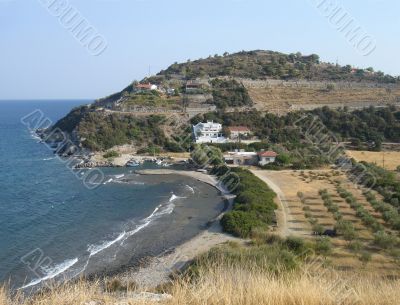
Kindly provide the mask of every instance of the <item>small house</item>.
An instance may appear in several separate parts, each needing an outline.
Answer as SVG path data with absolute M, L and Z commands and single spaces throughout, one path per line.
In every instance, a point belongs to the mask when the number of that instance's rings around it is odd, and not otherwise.
M 155 90 L 159 89 L 158 88 L 158 86 L 150 83 L 146 84 L 139 84 L 135 86 L 135 91 L 138 92 L 145 92 Z
M 230 133 L 230 139 L 239 139 L 242 137 L 246 137 L 250 135 L 251 133 L 250 129 L 244 126 L 231 126 L 233 127 L 228 127 L 228 129 Z
M 276 157 L 279 155 L 276 152 L 272 151 L 264 151 L 258 153 L 259 162 L 258 162 L 260 166 L 266 165 L 272 163 L 273 163 L 276 161 Z
M 240 166 L 246 165 L 248 166 L 257 165 L 258 161 L 258 156 L 256 152 L 234 151 L 236 152 L 228 152 L 228 153 L 224 155 L 224 159 L 227 164 L 235 165 Z

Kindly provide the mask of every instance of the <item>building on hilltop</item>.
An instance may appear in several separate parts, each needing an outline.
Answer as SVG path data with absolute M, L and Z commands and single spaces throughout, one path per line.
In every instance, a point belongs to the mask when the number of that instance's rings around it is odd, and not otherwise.
M 213 121 L 207 121 L 207 123 L 203 123 L 201 122 L 196 125 L 193 125 L 193 132 L 196 144 L 197 143 L 224 143 L 228 140 L 222 135 L 222 125 L 218 123 L 214 123 Z
M 154 90 L 158 90 L 158 86 L 154 84 L 148 83 L 146 84 L 137 84 L 134 88 L 136 92 L 145 92 Z
M 188 94 L 196 94 L 203 93 L 203 84 L 200 83 L 195 81 L 189 81 L 186 83 L 185 92 Z

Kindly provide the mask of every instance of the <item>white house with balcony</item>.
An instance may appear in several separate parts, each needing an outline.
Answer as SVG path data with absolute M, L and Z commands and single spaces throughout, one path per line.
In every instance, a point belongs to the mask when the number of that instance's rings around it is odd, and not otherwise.
M 195 142 L 200 144 L 203 143 L 224 143 L 228 140 L 223 136 L 222 131 L 222 125 L 218 123 L 214 123 L 213 121 L 207 121 L 207 123 L 203 123 L 201 122 L 196 125 L 193 125 L 193 132 L 195 140 Z

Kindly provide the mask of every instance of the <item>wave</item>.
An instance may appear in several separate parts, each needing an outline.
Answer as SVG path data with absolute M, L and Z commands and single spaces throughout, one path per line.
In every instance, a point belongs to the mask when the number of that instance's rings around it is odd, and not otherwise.
M 42 140 L 41 137 L 39 137 L 35 131 L 31 131 L 30 134 L 32 138 L 33 139 L 38 141 L 39 142 L 43 141 Z
M 188 188 L 194 195 L 195 193 L 194 188 L 188 185 L 185 185 L 187 189 Z
M 55 278 L 56 277 L 64 272 L 70 268 L 78 262 L 78 258 L 73 259 L 67 260 L 60 264 L 55 266 L 52 268 L 48 268 L 43 271 L 46 271 L 46 275 L 44 277 L 40 278 L 34 280 L 28 284 L 20 288 L 21 289 L 25 289 L 36 285 L 44 281 Z
M 43 158 L 42 161 L 48 161 L 56 159 L 58 157 L 51 157 L 47 158 Z
M 184 197 L 179 197 L 174 194 L 172 194 L 166 206 L 163 206 L 163 204 L 161 204 L 155 208 L 153 212 L 146 218 L 142 220 L 140 225 L 136 226 L 134 230 L 127 232 L 127 238 L 131 236 L 132 236 L 146 227 L 154 220 L 160 218 L 161 216 L 171 214 L 174 210 L 175 206 L 172 202 L 178 199 Z
M 105 185 L 112 182 L 113 180 L 111 177 L 110 179 L 104 182 L 103 185 Z
M 126 234 L 126 232 L 123 232 L 115 239 L 111 241 L 106 241 L 99 245 L 90 245 L 88 248 L 88 252 L 90 253 L 89 257 L 91 257 L 104 250 L 110 247 L 111 246 L 124 238 Z
M 169 200 L 167 205 L 163 206 L 163 204 L 158 205 L 149 216 L 141 220 L 137 226 L 133 230 L 129 231 L 120 233 L 118 237 L 113 240 L 104 242 L 98 245 L 90 245 L 88 248 L 89 256 L 83 268 L 77 275 L 85 271 L 88 265 L 91 258 L 95 255 L 101 252 L 115 244 L 119 242 L 123 245 L 126 240 L 150 225 L 152 221 L 161 217 L 161 216 L 171 214 L 174 210 L 175 206 L 172 202 L 176 200 L 185 197 L 179 197 L 174 194 L 172 194 Z
M 171 202 L 178 199 L 186 199 L 186 197 L 181 197 L 177 196 L 174 194 L 173 193 L 169 200 L 169 202 Z
M 124 177 L 125 175 L 126 174 L 123 174 L 119 175 L 115 175 L 113 176 L 117 179 L 120 179 Z

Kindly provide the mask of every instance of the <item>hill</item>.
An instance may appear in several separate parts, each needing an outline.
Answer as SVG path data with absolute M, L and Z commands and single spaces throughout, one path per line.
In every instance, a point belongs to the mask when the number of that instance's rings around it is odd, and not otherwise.
M 190 120 L 197 116 L 204 116 L 217 110 L 219 119 L 230 113 L 243 113 L 245 118 L 249 113 L 258 112 L 257 116 L 263 120 L 265 112 L 282 117 L 291 112 L 314 109 L 323 107 L 336 108 L 346 106 L 351 110 L 363 108 L 367 106 L 396 106 L 400 101 L 400 79 L 371 69 L 355 69 L 350 66 L 341 66 L 320 62 L 319 55 L 286 54 L 270 51 L 242 52 L 216 56 L 180 64 L 176 63 L 152 77 L 134 82 L 119 92 L 98 100 L 92 104 L 73 109 L 69 114 L 54 125 L 52 129 L 58 128 L 81 147 L 96 151 L 110 149 L 115 146 L 127 144 L 132 145 L 134 152 L 152 150 L 182 151 L 182 147 L 177 146 L 174 139 L 190 135 Z M 147 88 L 148 84 L 158 85 L 156 90 Z
M 188 79 L 208 77 L 212 78 L 226 76 L 238 78 L 261 79 L 279 79 L 284 80 L 295 79 L 341 81 L 353 81 L 357 82 L 364 81 L 379 83 L 397 83 L 399 79 L 379 71 L 375 72 L 373 68 L 361 69 L 357 68 L 353 68 L 349 65 L 343 66 L 321 62 L 319 56 L 315 54 L 305 55 L 298 53 L 287 54 L 271 51 L 256 50 L 247 52 L 243 51 L 238 53 L 230 54 L 226 53 L 222 56 L 217 55 L 206 58 L 179 64 L 175 63 L 157 75 L 168 79 L 176 77 L 183 76 Z

